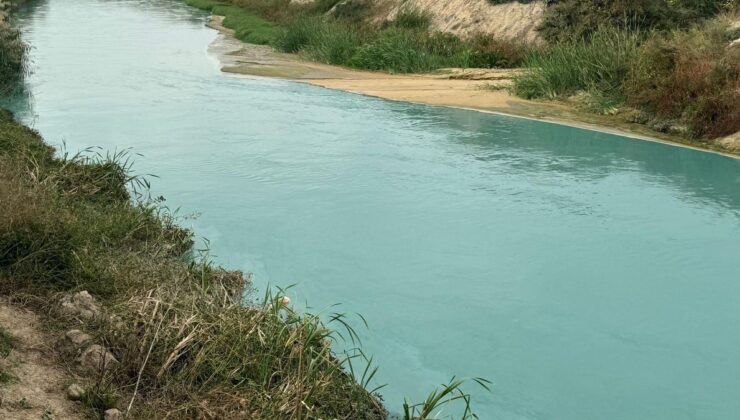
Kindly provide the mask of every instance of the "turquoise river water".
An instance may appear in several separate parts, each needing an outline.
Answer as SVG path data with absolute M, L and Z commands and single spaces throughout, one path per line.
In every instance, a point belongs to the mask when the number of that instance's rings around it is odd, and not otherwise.
M 388 408 L 397 411 L 404 396 L 416 399 L 453 375 L 488 377 L 494 384 L 491 394 L 470 387 L 481 419 L 727 419 L 740 417 L 740 161 L 718 155 L 539 122 L 459 110 L 391 102 L 279 80 L 224 76 L 206 49 L 218 34 L 204 26 L 205 15 L 172 0 L 50 0 L 33 2 L 22 24 L 31 49 L 33 73 L 28 80 L 29 101 L 14 104 L 23 119 L 41 132 L 48 141 L 74 151 L 90 146 L 138 152 L 136 172 L 155 175 L 153 192 L 182 214 L 200 213 L 185 222 L 208 240 L 218 263 L 255 273 L 255 286 L 298 284 L 289 294 L 299 306 L 306 302 L 316 310 L 341 302 L 340 310 L 364 314 L 371 328 L 362 333 L 366 351 L 375 356 Z

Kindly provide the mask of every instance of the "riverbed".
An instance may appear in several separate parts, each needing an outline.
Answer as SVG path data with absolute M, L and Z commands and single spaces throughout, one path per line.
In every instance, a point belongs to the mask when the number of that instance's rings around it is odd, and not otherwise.
M 29 97 L 14 104 L 17 113 L 50 141 L 73 152 L 94 145 L 109 150 L 133 149 L 136 172 L 151 175 L 153 196 L 161 195 L 208 244 L 212 256 L 220 264 L 254 273 L 255 287 L 296 285 L 288 291 L 296 307 L 345 312 L 363 314 L 370 330 L 360 329 L 364 347 L 380 367 L 376 382 L 389 384 L 382 391 L 389 409 L 398 411 L 404 396 L 416 401 L 451 376 L 482 376 L 494 382 L 491 394 L 470 386 L 474 405 L 482 419 L 726 419 L 740 412 L 736 391 L 740 385 L 740 307 L 740 161 L 729 157 L 554 124 L 467 111 L 387 101 L 276 79 L 224 75 L 208 49 L 219 33 L 205 26 L 207 15 L 171 0 L 51 0 L 31 2 L 22 26 L 31 49 L 33 74 L 27 79 Z

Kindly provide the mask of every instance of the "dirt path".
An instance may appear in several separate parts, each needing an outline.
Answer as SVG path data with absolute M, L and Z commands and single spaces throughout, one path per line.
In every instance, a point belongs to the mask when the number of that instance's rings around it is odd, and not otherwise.
M 0 359 L 3 370 L 8 371 L 16 378 L 8 384 L 0 384 L 0 419 L 71 420 L 84 418 L 76 408 L 74 403 L 66 399 L 66 387 L 69 383 L 69 377 L 66 372 L 54 364 L 53 349 L 55 341 L 48 338 L 40 331 L 38 316 L 29 311 L 9 305 L 6 301 L 0 299 L 0 326 L 17 340 L 15 348 L 6 359 Z

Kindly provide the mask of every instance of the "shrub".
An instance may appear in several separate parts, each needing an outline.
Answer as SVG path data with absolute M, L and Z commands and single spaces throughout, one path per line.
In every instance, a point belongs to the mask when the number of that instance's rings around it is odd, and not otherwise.
M 719 19 L 701 28 L 695 28 L 687 32 L 676 32 L 655 35 L 642 45 L 630 68 L 629 77 L 625 84 L 627 103 L 659 117 L 684 122 L 695 136 L 712 138 L 731 134 L 740 130 L 740 78 L 740 49 L 727 47 L 727 36 L 728 20 Z
M 678 28 L 686 28 L 696 23 L 697 19 L 709 18 L 737 7 L 737 0 L 552 0 L 547 3 L 551 5 L 548 9 L 538 30 L 546 40 L 555 41 L 573 37 L 589 37 L 599 26 L 610 26 L 621 29 L 634 30 L 670 30 Z
M 424 30 L 428 29 L 431 23 L 431 16 L 427 13 L 422 12 L 415 10 L 406 10 L 399 13 L 391 23 L 394 26 L 399 28 Z
M 513 40 L 499 39 L 487 34 L 477 34 L 470 41 L 472 52 L 473 50 L 471 67 L 498 68 L 510 68 L 522 66 L 534 47 Z
M 548 8 L 538 30 L 545 39 L 552 42 L 574 38 L 588 38 L 600 27 L 608 26 L 614 28 L 634 30 L 653 29 L 667 29 L 675 26 L 680 17 L 677 10 L 673 8 L 664 0 L 563 0 Z

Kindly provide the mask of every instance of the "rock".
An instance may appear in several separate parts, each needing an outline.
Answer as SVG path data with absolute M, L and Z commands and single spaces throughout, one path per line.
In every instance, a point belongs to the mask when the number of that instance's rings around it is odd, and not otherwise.
M 76 350 L 81 348 L 87 344 L 92 341 L 92 337 L 89 335 L 77 329 L 73 329 L 65 333 L 65 338 L 64 343 L 66 347 Z
M 81 368 L 91 373 L 101 372 L 114 367 L 119 363 L 115 356 L 104 347 L 100 345 L 94 344 L 87 347 L 77 359 L 77 362 Z
M 110 409 L 105 411 L 104 416 L 104 420 L 121 420 L 123 417 L 121 411 L 117 409 Z
M 86 291 L 82 291 L 75 294 L 68 295 L 61 299 L 61 306 L 60 310 L 62 314 L 71 317 L 79 318 L 85 320 L 91 320 L 100 315 L 100 308 L 94 297 L 93 297 Z
M 80 385 L 76 384 L 71 384 L 67 389 L 67 396 L 70 400 L 75 401 L 77 401 L 81 399 L 85 392 L 85 391 Z

